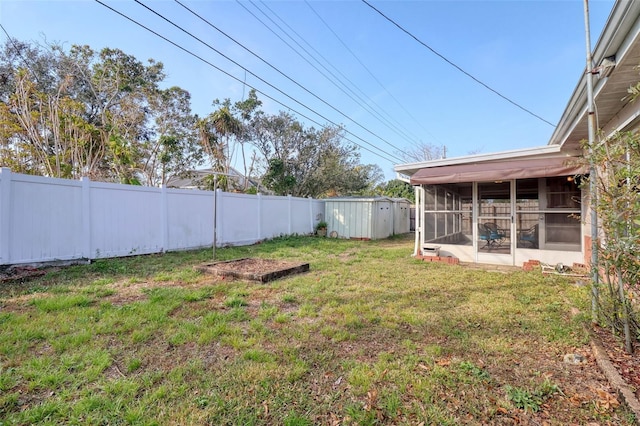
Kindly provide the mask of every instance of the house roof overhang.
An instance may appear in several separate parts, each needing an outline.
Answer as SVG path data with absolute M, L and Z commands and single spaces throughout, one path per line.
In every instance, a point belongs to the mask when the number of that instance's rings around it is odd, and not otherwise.
M 588 139 L 587 71 L 592 71 L 593 91 L 597 125 L 604 138 L 617 131 L 623 131 L 635 127 L 640 120 L 640 109 L 637 103 L 633 103 L 628 91 L 629 87 L 637 83 L 640 79 L 638 68 L 640 64 L 640 2 L 619 0 L 615 4 L 593 52 L 592 57 L 594 66 L 592 70 L 585 69 L 548 144 L 559 145 L 565 150 L 573 150 L 580 149 L 581 141 Z M 611 70 L 601 69 L 606 62 L 615 64 Z
M 616 0 L 606 24 L 593 52 L 592 57 L 595 69 L 614 58 L 615 66 L 606 70 L 601 69 L 600 74 L 593 76 L 594 88 L 594 101 L 596 106 L 598 126 L 605 138 L 617 131 L 624 131 L 640 126 L 640 102 L 633 103 L 628 92 L 629 87 L 640 81 L 639 72 L 637 68 L 640 63 L 640 2 L 621 0 Z M 534 160 L 544 159 L 565 158 L 582 155 L 581 142 L 588 139 L 587 75 L 585 69 L 565 109 L 555 130 L 546 146 L 493 153 L 396 165 L 394 169 L 401 179 L 407 180 L 423 169 L 442 168 L 465 165 L 474 165 L 477 169 L 479 164 L 486 163 L 488 171 L 496 161 L 515 162 L 522 160 L 521 167 L 528 167 Z
M 423 168 L 411 176 L 410 183 L 414 185 L 429 184 L 449 184 L 470 182 L 495 181 L 503 181 L 515 179 L 520 179 L 559 176 L 567 176 L 583 174 L 587 173 L 587 168 L 577 157 L 557 157 L 544 159 L 526 160 L 507 160 L 488 162 L 471 163 L 429 168 Z
M 559 157 L 565 158 L 571 155 L 561 152 L 560 146 L 555 145 L 553 146 L 544 146 L 538 147 L 484 154 L 478 154 L 461 157 L 433 160 L 423 162 L 411 163 L 396 166 L 395 171 L 400 174 L 407 176 L 411 176 L 423 169 L 428 168 L 452 166 L 467 164 L 492 163 L 497 161 L 532 160 Z

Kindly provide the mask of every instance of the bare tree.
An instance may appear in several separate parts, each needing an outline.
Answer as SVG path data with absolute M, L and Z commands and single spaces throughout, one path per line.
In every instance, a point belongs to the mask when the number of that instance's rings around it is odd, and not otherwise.
M 403 160 L 408 163 L 434 160 L 444 158 L 446 158 L 446 145 L 439 146 L 429 143 L 423 142 L 406 151 L 398 152 L 398 153 Z

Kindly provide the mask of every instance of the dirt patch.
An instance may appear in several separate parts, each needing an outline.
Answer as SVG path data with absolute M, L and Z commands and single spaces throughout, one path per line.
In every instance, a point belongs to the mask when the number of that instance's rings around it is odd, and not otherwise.
M 226 277 L 243 279 L 262 282 L 267 282 L 290 275 L 309 271 L 309 263 L 297 263 L 279 260 L 256 258 L 246 258 L 227 261 L 204 264 L 196 267 L 199 271 L 221 277 Z
M 46 271 L 38 268 L 27 266 L 15 266 L 11 267 L 5 268 L 0 268 L 0 284 L 7 282 L 23 281 L 26 280 L 41 276 L 46 274 Z
M 640 349 L 636 344 L 635 352 L 631 354 L 626 353 L 622 340 L 614 335 L 609 331 L 599 327 L 593 327 L 592 331 L 600 341 L 601 345 L 604 349 L 609 359 L 625 382 L 634 389 L 636 398 L 640 400 Z

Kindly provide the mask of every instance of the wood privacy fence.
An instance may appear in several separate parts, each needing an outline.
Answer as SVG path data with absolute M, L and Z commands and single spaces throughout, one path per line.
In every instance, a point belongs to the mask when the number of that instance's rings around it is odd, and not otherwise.
M 0 265 L 23 264 L 113 257 L 210 247 L 213 243 L 214 198 L 217 198 L 216 221 L 216 245 L 246 245 L 282 235 L 313 233 L 315 225 L 324 216 L 324 202 L 314 199 L 229 193 L 205 191 L 146 187 L 97 182 L 84 178 L 79 181 L 17 174 L 6 168 L 0 168 Z

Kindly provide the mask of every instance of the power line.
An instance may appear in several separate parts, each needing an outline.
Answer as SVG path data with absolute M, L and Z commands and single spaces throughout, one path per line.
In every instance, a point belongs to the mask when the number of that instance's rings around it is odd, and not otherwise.
M 302 46 L 277 23 L 275 22 L 252 1 L 250 2 L 259 10 L 275 25 L 305 52 L 329 73 L 334 78 L 362 102 L 362 104 L 355 100 L 352 96 L 330 79 L 316 67 L 312 64 L 292 46 L 287 43 L 261 20 L 252 14 L 257 19 L 300 56 L 343 92 L 363 108 L 381 120 L 385 122 L 387 126 L 402 136 L 409 140 L 413 139 L 413 143 L 418 141 L 406 132 L 399 128 L 400 124 L 395 120 L 398 126 L 391 122 L 386 116 L 391 117 L 389 113 L 384 111 L 375 101 L 369 98 L 369 101 L 385 114 L 383 114 L 368 105 L 368 102 L 346 84 L 337 76 Z M 368 97 L 362 90 L 339 70 L 334 66 L 316 49 L 288 24 L 265 2 L 260 2 L 291 31 L 316 53 L 322 59 L 355 88 L 365 97 Z
M 278 100 L 262 91 L 238 78 L 207 60 L 171 40 L 141 23 L 121 12 L 111 7 L 99 0 L 94 0 L 98 3 L 106 8 L 128 20 L 190 55 L 240 83 L 245 84 L 267 98 L 284 107 L 294 112 L 304 118 L 321 127 L 326 127 L 324 125 Z M 344 129 L 344 131 L 352 135 L 366 144 L 389 156 L 388 158 L 363 146 L 357 142 L 345 137 L 346 140 L 375 155 L 391 163 L 395 163 L 389 158 L 398 158 L 370 143 L 341 126 L 326 118 L 312 109 L 298 101 L 295 101 L 310 111 L 324 119 L 335 126 Z
M 245 6 L 241 1 L 237 0 L 235 1 L 266 28 L 286 45 L 302 59 L 340 90 L 356 102 L 357 102 L 352 96 L 345 91 L 345 89 L 350 89 L 340 81 L 325 65 L 321 63 L 311 54 L 296 40 L 288 34 L 287 34 L 285 30 L 262 10 L 252 2 L 252 5 L 257 9 L 279 29 L 286 35 L 308 55 L 313 59 L 336 80 L 345 87 L 344 88 L 338 85 L 338 83 L 330 78 L 312 62 L 284 39 L 259 17 Z
M 40 83 L 39 77 L 36 72 L 32 69 L 33 64 L 30 64 L 22 54 L 22 52 L 16 44 L 14 39 L 10 36 L 4 27 L 0 22 L 0 26 L 7 37 L 8 41 L 10 42 L 17 54 L 22 60 L 27 68 L 35 78 L 36 82 Z
M 137 3 L 176 28 L 193 38 L 217 53 L 229 61 L 238 66 L 256 78 L 295 102 L 313 112 L 324 119 L 337 125 L 327 118 L 265 80 L 225 54 L 183 28 L 138 0 L 133 0 Z M 394 148 L 399 149 L 392 144 L 354 120 L 349 116 L 333 106 L 294 80 L 250 50 L 234 40 L 238 44 L 275 70 L 282 75 L 314 97 L 358 126 L 362 129 Z M 210 23 L 184 6 L 182 6 L 211 26 Z M 402 161 L 398 156 L 381 151 L 400 161 Z
M 307 5 L 334 36 L 368 73 L 378 84 L 396 103 L 400 108 L 424 130 L 437 140 L 437 138 L 426 129 L 419 120 L 418 120 L 398 100 L 380 81 L 353 51 L 332 28 L 313 7 L 308 0 L 304 0 Z
M 210 26 L 244 49 L 282 75 L 299 86 L 302 87 L 301 85 L 285 74 L 276 67 L 271 64 L 226 33 L 210 22 L 177 0 L 174 0 L 184 8 Z M 244 9 L 271 31 L 282 41 L 295 51 L 295 49 L 284 40 L 276 33 L 271 30 L 264 22 L 249 10 L 240 2 L 237 3 L 244 8 Z M 337 86 L 335 82 L 331 81 L 325 74 L 314 65 L 296 51 L 307 63 L 313 67 L 326 78 L 330 81 L 346 94 L 349 96 L 341 87 Z M 352 96 L 351 99 L 358 103 Z M 396 149 L 398 148 L 392 145 L 390 145 Z M 255 6 L 255 4 L 251 3 Z
M 404 28 L 372 5 L 366 0 L 360 0 L 364 3 L 413 39 L 446 62 L 476 82 L 497 95 L 515 106 L 531 115 L 555 128 L 556 126 L 550 122 L 510 99 L 496 90 L 492 88 L 463 69 L 451 61 Z

